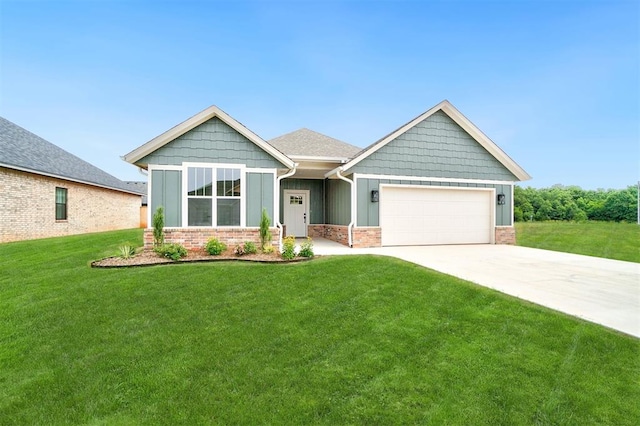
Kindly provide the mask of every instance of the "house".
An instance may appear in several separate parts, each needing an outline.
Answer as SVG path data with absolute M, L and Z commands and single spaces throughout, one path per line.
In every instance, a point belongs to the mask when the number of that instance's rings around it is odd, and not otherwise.
M 208 108 L 122 157 L 128 162 L 149 171 L 149 215 L 161 205 L 165 210 L 166 239 L 193 248 L 201 246 L 212 236 L 232 243 L 257 239 L 260 213 L 264 207 L 274 221 L 272 231 L 275 243 L 284 235 L 323 237 L 354 247 L 390 246 L 399 245 L 515 243 L 513 220 L 513 187 L 516 182 L 531 179 L 528 174 L 452 105 L 445 100 L 366 148 L 362 149 L 304 128 L 267 142 L 216 106 Z M 152 233 L 147 229 L 144 242 L 151 245 Z
M 0 117 L 0 205 L 0 243 L 14 241 L 138 227 L 142 193 L 128 187 L 118 179 L 4 118 Z

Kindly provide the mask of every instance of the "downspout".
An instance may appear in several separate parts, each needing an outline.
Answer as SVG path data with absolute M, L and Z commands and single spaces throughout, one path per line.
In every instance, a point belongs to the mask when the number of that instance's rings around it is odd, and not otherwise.
M 289 177 L 295 174 L 297 169 L 298 163 L 294 163 L 294 167 L 290 171 L 283 175 L 277 177 L 276 182 L 277 191 L 278 197 L 277 195 L 278 207 L 278 214 L 275 220 L 276 227 L 279 229 L 279 238 L 278 242 L 279 250 L 282 251 L 283 229 L 283 225 L 280 223 L 279 218 L 281 212 L 279 207 L 280 201 L 280 184 L 282 179 Z
M 352 229 L 354 225 L 355 221 L 354 217 L 355 207 L 355 202 L 353 188 L 353 181 L 341 175 L 342 167 L 340 167 L 336 172 L 336 176 L 340 179 L 349 183 L 350 185 L 351 203 L 350 210 L 351 216 L 351 220 L 348 226 L 348 243 L 349 247 L 353 247 L 352 234 Z

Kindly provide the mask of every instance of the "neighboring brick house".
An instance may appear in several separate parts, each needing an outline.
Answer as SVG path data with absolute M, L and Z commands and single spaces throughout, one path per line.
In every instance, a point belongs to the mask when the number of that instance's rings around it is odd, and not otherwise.
M 182 243 L 191 248 L 199 247 L 209 238 L 215 236 L 232 244 L 248 239 L 257 239 L 260 212 L 264 207 L 274 221 L 273 235 L 280 239 L 284 235 L 323 237 L 354 247 L 444 244 L 515 244 L 513 221 L 513 187 L 516 182 L 531 179 L 527 173 L 453 106 L 445 100 L 366 148 L 362 149 L 306 129 L 290 133 L 267 142 L 220 109 L 212 106 L 181 123 L 124 156 L 125 161 L 149 171 L 149 216 L 159 205 L 165 208 L 166 241 Z M 144 243 L 151 244 L 151 229 L 146 229 Z
M 0 243 L 14 241 L 139 227 L 140 222 L 141 193 L 118 179 L 0 116 Z

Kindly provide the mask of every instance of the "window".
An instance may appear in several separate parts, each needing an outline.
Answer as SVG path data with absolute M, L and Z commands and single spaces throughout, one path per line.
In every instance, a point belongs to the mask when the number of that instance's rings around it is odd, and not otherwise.
M 241 170 L 233 168 L 222 168 L 188 167 L 187 172 L 187 192 L 188 226 L 214 226 L 214 207 L 216 226 L 240 226 L 241 186 Z M 216 177 L 215 184 L 216 190 L 213 194 L 213 177 L 214 173 Z
M 55 196 L 55 220 L 67 220 L 67 188 L 56 187 Z
M 291 195 L 290 198 L 290 204 L 295 205 L 293 204 L 302 205 L 303 203 L 303 197 L 298 195 Z

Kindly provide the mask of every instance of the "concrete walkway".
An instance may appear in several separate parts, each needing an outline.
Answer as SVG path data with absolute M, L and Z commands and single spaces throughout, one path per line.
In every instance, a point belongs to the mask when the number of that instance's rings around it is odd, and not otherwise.
M 392 256 L 470 281 L 495 290 L 636 336 L 640 338 L 640 264 L 551 251 L 504 245 L 468 245 L 446 246 L 391 247 L 360 249 L 352 249 L 328 240 L 314 239 L 314 252 L 318 255 L 374 254 Z

